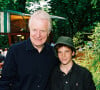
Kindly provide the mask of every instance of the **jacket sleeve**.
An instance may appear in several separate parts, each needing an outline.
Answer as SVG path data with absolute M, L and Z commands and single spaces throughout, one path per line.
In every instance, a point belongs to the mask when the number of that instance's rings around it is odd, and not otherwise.
M 84 82 L 85 88 L 85 90 L 96 90 L 95 84 L 93 80 L 93 78 L 91 72 L 88 71 L 86 75 L 84 76 L 86 77 L 84 81 L 85 83 Z
M 10 48 L 8 52 L 5 60 L 4 63 L 2 70 L 2 72 L 0 80 L 0 90 L 11 90 L 11 86 L 12 86 L 16 76 L 16 70 L 15 57 L 13 48 Z

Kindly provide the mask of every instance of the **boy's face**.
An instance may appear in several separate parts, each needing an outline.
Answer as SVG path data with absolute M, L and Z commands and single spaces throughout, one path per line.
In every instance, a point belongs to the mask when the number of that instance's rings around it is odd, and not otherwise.
M 72 52 L 71 48 L 70 48 L 66 46 L 61 46 L 63 47 L 58 48 L 58 57 L 61 63 L 61 64 L 66 65 L 70 63 L 71 61 L 72 63 L 72 56 L 74 56 L 75 52 Z

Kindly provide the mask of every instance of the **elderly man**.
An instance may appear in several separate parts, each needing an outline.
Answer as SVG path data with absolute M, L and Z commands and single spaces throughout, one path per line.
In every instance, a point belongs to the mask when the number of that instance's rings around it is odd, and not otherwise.
M 9 50 L 7 54 L 6 59 L 4 63 L 4 66 L 2 72 L 2 76 L 0 80 L 0 90 L 45 90 L 46 85 L 48 80 L 48 78 L 52 69 L 56 63 L 57 63 L 56 58 L 54 54 L 53 48 L 49 45 L 46 42 L 47 39 L 51 30 L 51 19 L 49 14 L 44 11 L 40 10 L 35 12 L 34 12 L 32 16 L 31 16 L 29 21 L 30 37 L 26 40 L 16 44 L 12 45 Z

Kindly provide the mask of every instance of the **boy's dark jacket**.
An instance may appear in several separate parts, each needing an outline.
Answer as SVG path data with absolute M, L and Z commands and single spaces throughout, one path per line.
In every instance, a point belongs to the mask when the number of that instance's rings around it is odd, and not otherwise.
M 74 63 L 71 70 L 68 74 L 69 75 L 66 75 L 62 72 L 60 71 L 59 66 L 55 67 L 55 69 L 54 69 L 49 81 L 48 88 L 48 90 L 96 90 L 96 88 L 94 82 L 93 82 L 91 73 L 85 68 L 78 65 L 74 62 Z

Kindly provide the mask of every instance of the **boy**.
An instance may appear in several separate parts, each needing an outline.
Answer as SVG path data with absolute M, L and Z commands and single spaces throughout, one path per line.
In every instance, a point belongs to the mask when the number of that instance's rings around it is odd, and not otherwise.
M 49 89 L 52 90 L 96 90 L 96 88 L 92 78 L 92 75 L 87 69 L 76 64 L 72 59 L 75 55 L 76 50 L 75 49 L 73 41 L 70 37 L 60 36 L 62 37 L 59 37 L 54 47 L 56 51 L 56 53 L 58 57 L 60 62 L 58 66 L 54 67 L 56 68 L 54 69 L 50 79 L 49 85 Z

